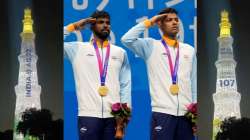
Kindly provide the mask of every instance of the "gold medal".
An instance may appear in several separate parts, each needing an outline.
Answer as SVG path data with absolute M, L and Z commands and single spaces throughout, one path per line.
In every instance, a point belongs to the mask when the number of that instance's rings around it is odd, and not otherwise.
M 177 95 L 179 91 L 179 86 L 176 84 L 172 84 L 170 87 L 170 91 L 172 95 Z
M 100 96 L 106 96 L 108 94 L 108 90 L 107 86 L 101 86 L 98 88 L 98 92 Z

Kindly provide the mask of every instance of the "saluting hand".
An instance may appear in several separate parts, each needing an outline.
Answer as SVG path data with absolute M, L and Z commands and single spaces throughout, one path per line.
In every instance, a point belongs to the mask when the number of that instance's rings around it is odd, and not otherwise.
M 96 18 L 88 17 L 90 18 L 82 19 L 80 20 L 74 23 L 73 23 L 75 30 L 81 30 L 86 26 L 84 25 L 95 23 L 96 22 Z
M 157 15 L 153 17 L 150 19 L 151 23 L 151 25 L 154 25 L 160 21 L 165 18 L 167 18 L 167 14 L 160 14 L 162 15 Z

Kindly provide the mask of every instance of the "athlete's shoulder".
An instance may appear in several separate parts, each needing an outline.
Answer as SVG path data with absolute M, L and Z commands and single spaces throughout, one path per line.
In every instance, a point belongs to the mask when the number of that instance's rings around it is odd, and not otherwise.
M 114 44 L 111 44 L 111 48 L 115 51 L 121 52 L 122 53 L 126 53 L 125 49 L 121 47 Z
M 186 50 L 193 51 L 195 51 L 195 48 L 189 44 L 181 42 L 179 42 L 180 49 L 181 48 L 182 48 Z

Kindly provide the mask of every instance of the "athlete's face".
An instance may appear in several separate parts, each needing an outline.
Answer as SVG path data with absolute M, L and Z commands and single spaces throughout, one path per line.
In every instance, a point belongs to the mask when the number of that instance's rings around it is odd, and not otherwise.
M 110 33 L 110 19 L 108 18 L 97 18 L 96 21 L 96 23 L 94 24 L 92 29 L 95 34 L 95 35 L 104 40 L 107 39 Z
M 160 22 L 159 26 L 165 36 L 166 35 L 176 37 L 176 36 L 179 31 L 179 19 L 175 13 L 168 13 L 166 17 Z

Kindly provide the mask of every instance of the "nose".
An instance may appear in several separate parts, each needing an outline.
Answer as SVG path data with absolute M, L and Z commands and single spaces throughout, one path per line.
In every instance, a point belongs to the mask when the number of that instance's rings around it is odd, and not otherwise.
M 103 23 L 102 26 L 105 30 L 106 29 L 108 28 L 108 25 L 105 23 Z
M 106 23 L 104 23 L 104 27 L 107 28 L 109 25 Z
M 109 21 L 105 21 L 103 22 L 105 26 L 109 26 L 110 24 L 110 22 Z
M 178 21 L 174 20 L 173 19 L 173 24 L 176 25 L 178 24 Z

